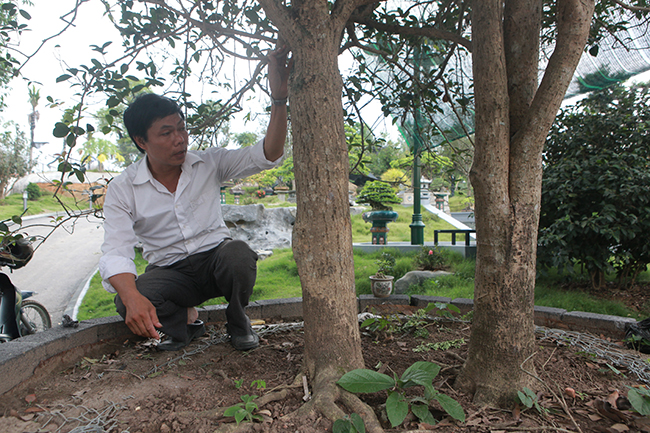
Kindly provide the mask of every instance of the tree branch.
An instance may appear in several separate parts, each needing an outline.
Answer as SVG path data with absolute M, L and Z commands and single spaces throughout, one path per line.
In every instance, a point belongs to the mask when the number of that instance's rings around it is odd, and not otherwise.
M 354 22 L 365 25 L 376 30 L 406 36 L 424 36 L 433 39 L 437 39 L 448 40 L 464 47 L 471 52 L 472 50 L 472 42 L 455 33 L 441 30 L 431 27 L 410 27 L 381 23 L 368 17 L 353 14 L 350 19 Z
M 635 6 L 622 2 L 624 1 L 618 0 L 612 0 L 612 1 L 625 9 L 636 12 L 650 12 L 650 8 L 648 7 Z

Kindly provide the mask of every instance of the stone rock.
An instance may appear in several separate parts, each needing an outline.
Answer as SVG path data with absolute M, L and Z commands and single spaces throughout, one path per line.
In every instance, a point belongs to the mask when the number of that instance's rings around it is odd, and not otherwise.
M 233 239 L 242 240 L 248 243 L 251 248 L 257 251 L 291 247 L 291 237 L 296 214 L 296 207 L 265 208 L 261 203 L 252 205 L 222 205 L 222 211 L 224 219 L 231 232 Z
M 412 285 L 418 285 L 427 280 L 431 279 L 435 279 L 439 277 L 447 275 L 451 275 L 452 273 L 444 271 L 412 271 L 407 273 L 401 278 L 394 283 L 394 293 L 399 294 L 404 294 L 408 289 Z
M 256 250 L 262 259 L 270 256 L 265 251 L 282 248 L 291 248 L 293 226 L 296 218 L 296 207 L 287 207 L 267 208 L 261 204 L 252 204 L 250 205 L 222 205 L 222 212 L 224 220 L 229 228 L 233 239 L 246 241 L 252 249 Z M 361 207 L 350 207 L 351 214 L 361 213 L 368 208 Z

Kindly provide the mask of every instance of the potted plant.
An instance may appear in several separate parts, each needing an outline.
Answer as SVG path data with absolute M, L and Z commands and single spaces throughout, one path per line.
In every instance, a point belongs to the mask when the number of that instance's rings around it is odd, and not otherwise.
M 378 268 L 376 273 L 369 277 L 371 281 L 371 289 L 374 296 L 379 297 L 388 297 L 392 292 L 393 282 L 394 276 L 388 274 L 394 273 L 395 258 L 389 253 L 383 252 L 380 258 L 376 262 Z
M 356 202 L 363 204 L 367 204 L 371 206 L 371 211 L 363 214 L 364 221 L 372 223 L 371 234 L 372 232 L 372 244 L 386 244 L 386 237 L 388 230 L 387 223 L 397 220 L 398 213 L 393 211 L 389 204 L 397 204 L 401 202 L 397 196 L 395 191 L 388 183 L 377 181 L 373 181 L 365 184 L 359 193 Z

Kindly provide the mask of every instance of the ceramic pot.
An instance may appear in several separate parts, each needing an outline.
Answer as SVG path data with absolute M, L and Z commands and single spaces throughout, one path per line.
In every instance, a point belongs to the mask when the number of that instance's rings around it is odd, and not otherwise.
M 393 283 L 394 276 L 387 276 L 379 277 L 374 275 L 369 277 L 371 281 L 371 288 L 372 292 L 375 297 L 388 297 L 392 293 Z

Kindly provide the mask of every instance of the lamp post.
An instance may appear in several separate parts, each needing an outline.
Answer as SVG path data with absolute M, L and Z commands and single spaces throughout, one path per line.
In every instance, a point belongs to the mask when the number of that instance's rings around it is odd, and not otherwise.
M 419 107 L 416 105 L 414 109 L 413 119 L 414 123 L 412 130 L 413 152 L 414 157 L 413 164 L 413 177 L 414 199 L 412 222 L 410 225 L 411 233 L 411 245 L 424 245 L 424 229 L 425 225 L 422 220 L 421 207 L 421 182 L 420 159 L 420 153 L 423 146 L 421 139 L 419 120 Z M 415 50 L 414 74 L 415 82 L 418 79 L 420 68 L 421 55 L 420 46 L 418 45 Z

